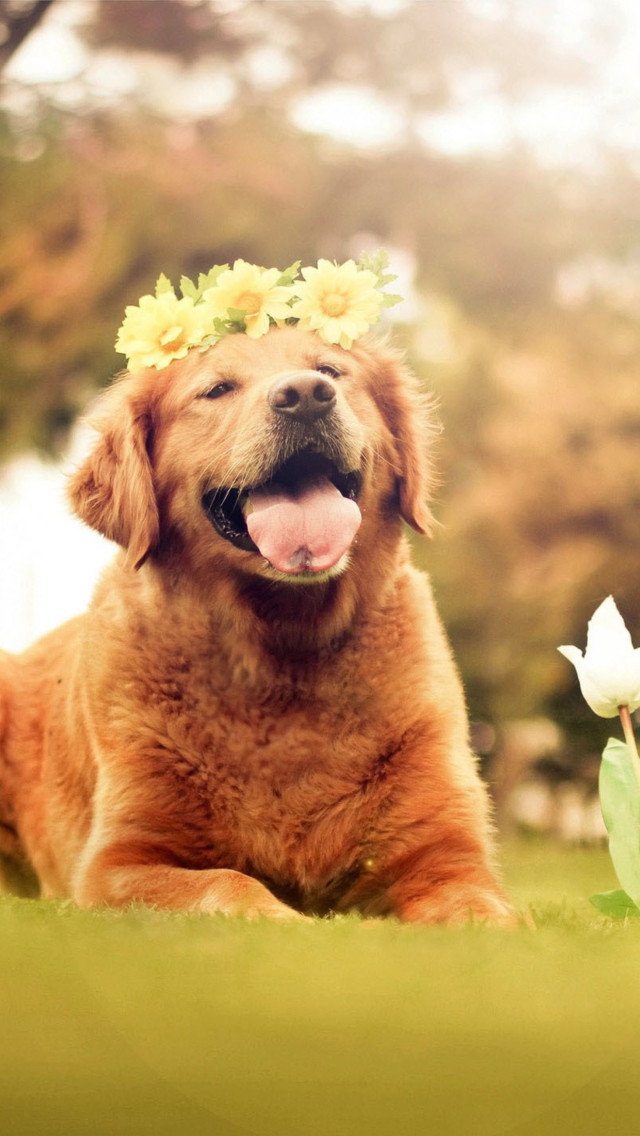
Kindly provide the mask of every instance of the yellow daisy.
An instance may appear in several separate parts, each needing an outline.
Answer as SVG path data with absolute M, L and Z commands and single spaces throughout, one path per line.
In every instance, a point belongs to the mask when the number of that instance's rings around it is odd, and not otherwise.
M 206 334 L 211 330 L 212 314 L 206 305 L 195 306 L 192 298 L 178 299 L 171 288 L 158 296 L 146 295 L 141 297 L 138 306 L 128 306 L 125 311 L 125 318 L 118 332 L 115 348 L 128 357 L 129 367 L 134 370 L 151 366 L 159 370 L 168 366 L 171 361 L 185 356 L 190 348 L 201 343 Z
M 303 283 L 296 283 L 295 290 L 298 300 L 291 308 L 291 315 L 299 320 L 302 328 L 316 331 L 325 342 L 340 345 L 347 350 L 379 317 L 382 297 L 376 289 L 377 278 L 373 272 L 359 268 L 352 259 L 338 266 L 321 258 L 317 267 L 302 268 Z
M 238 258 L 233 266 L 220 274 L 214 287 L 206 290 L 203 296 L 214 318 L 227 319 L 229 309 L 245 311 L 244 324 L 246 334 L 252 338 L 259 338 L 268 332 L 270 325 L 270 317 L 274 320 L 283 320 L 292 315 L 288 302 L 294 291 L 290 286 L 278 286 L 277 281 L 282 273 L 276 268 L 265 270 Z

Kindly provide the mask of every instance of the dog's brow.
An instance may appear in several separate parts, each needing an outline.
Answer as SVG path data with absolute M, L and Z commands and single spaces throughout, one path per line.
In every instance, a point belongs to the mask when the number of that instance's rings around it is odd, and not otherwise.
M 240 383 L 241 379 L 237 372 L 224 368 L 209 378 L 206 384 L 206 389 L 209 389 L 213 385 L 223 382 Z
M 334 368 L 341 376 L 347 372 L 343 361 L 336 356 L 329 353 L 324 353 L 319 356 L 316 356 L 312 364 L 314 370 L 322 366 L 329 366 Z
M 319 365 L 326 363 L 337 366 L 338 368 L 338 361 L 335 355 L 332 355 L 330 351 L 324 350 L 325 351 L 315 352 L 307 357 L 307 360 L 310 366 L 314 369 Z

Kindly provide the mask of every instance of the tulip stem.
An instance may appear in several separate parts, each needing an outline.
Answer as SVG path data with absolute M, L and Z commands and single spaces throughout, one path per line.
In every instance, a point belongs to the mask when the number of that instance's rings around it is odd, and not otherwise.
M 629 709 L 627 705 L 621 705 L 618 708 L 626 743 L 630 752 L 637 782 L 640 788 L 640 761 L 630 713 Z

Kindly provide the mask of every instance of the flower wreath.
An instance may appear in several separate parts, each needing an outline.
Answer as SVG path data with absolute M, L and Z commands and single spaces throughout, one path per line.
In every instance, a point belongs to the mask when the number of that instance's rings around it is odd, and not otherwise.
M 204 351 L 228 334 L 243 332 L 253 339 L 265 335 L 273 325 L 293 324 L 317 332 L 324 341 L 347 349 L 379 319 L 381 309 L 399 303 L 403 297 L 381 291 L 397 277 L 386 272 L 390 258 L 383 249 L 371 257 L 363 253 L 357 262 L 351 259 L 342 264 L 320 259 L 316 267 L 300 268 L 300 260 L 282 272 L 276 268 L 265 269 L 238 259 L 232 265 L 216 265 L 207 274 L 200 274 L 197 285 L 184 275 L 180 280 L 181 299 L 177 295 L 169 279 L 161 273 L 153 295 L 142 296 L 137 306 L 128 306 L 116 340 L 116 350 L 127 356 L 129 368 L 133 370 L 151 367 L 161 370 L 193 348 Z

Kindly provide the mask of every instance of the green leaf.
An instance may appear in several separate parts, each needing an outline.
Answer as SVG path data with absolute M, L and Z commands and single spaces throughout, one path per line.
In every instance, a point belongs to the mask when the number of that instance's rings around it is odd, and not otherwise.
M 632 756 L 627 746 L 617 739 L 609 739 L 603 753 L 599 779 L 600 799 L 603 817 L 610 839 L 610 854 L 620 883 L 636 905 L 640 905 L 640 789 L 635 773 Z
M 389 265 L 389 255 L 385 249 L 380 248 L 371 256 L 364 252 L 360 256 L 357 262 L 359 268 L 373 272 L 379 280 L 380 283 L 383 279 L 384 271 Z M 389 276 L 386 282 L 390 282 L 395 276 Z
M 603 914 L 613 919 L 623 919 L 627 917 L 640 917 L 640 909 L 624 890 L 612 890 L 604 893 L 598 893 L 590 897 L 591 904 Z
M 157 280 L 155 287 L 155 294 L 156 298 L 165 293 L 173 291 L 173 287 L 171 282 L 165 274 L 161 273 Z
M 386 250 L 381 248 L 371 256 L 363 252 L 357 263 L 359 268 L 370 271 L 376 276 L 376 287 L 379 291 L 397 279 L 397 275 L 384 272 L 389 265 L 389 256 Z M 402 295 L 382 293 L 382 307 L 391 307 L 403 300 Z
M 298 260 L 283 271 L 277 281 L 277 286 L 288 286 L 292 285 L 294 280 L 297 276 L 301 265 L 301 260 Z
M 235 330 L 229 322 L 218 317 L 213 318 L 213 325 L 214 333 L 217 338 L 221 338 L 229 334 L 234 330 Z
M 204 337 L 202 341 L 195 350 L 201 353 L 206 352 L 209 348 L 217 343 L 221 337 L 219 334 L 214 333 Z M 227 335 L 227 332 L 223 333 Z
M 180 288 L 183 296 L 191 298 L 196 303 L 201 300 L 204 292 L 208 289 L 214 287 L 221 273 L 229 268 L 228 264 L 214 266 L 207 274 L 199 273 L 198 282 L 196 286 L 191 279 L 183 275 L 180 280 Z
M 183 297 L 187 297 L 191 298 L 195 301 L 200 298 L 200 294 L 191 279 L 183 275 L 180 280 L 180 287 Z
M 215 286 L 220 275 L 230 267 L 227 263 L 223 265 L 216 265 L 211 268 L 207 274 L 200 273 L 198 279 L 198 295 L 201 296 L 206 290 Z
M 244 325 L 244 322 L 246 314 L 246 310 L 232 308 L 228 308 L 227 313 L 230 321 L 235 324 L 240 324 Z

